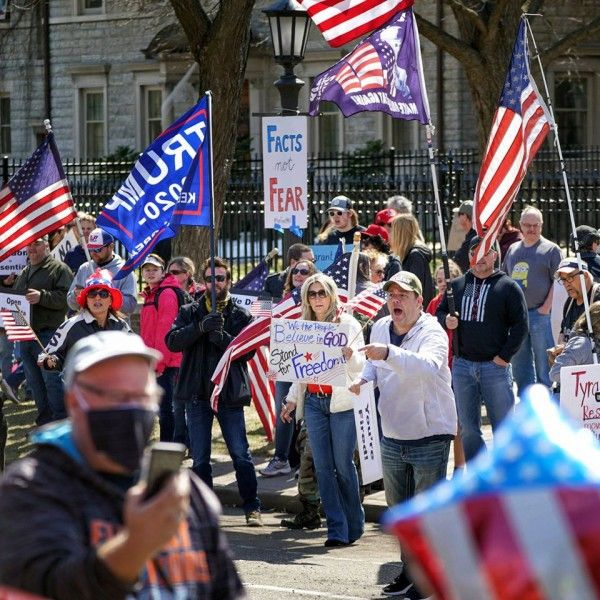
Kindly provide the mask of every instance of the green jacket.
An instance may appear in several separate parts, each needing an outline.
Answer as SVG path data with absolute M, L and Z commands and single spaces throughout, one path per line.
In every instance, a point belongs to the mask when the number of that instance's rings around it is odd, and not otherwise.
M 55 329 L 63 322 L 68 309 L 67 302 L 67 295 L 73 276 L 68 266 L 48 255 L 39 265 L 28 265 L 17 278 L 12 289 L 16 292 L 24 293 L 29 289 L 41 291 L 40 303 L 31 305 L 31 326 L 34 331 L 50 328 Z

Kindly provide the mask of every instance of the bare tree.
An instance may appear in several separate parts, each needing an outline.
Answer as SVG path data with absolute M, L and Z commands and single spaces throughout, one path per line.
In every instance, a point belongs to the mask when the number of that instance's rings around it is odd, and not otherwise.
M 484 147 L 491 127 L 493 116 L 504 81 L 521 14 L 543 12 L 545 0 L 439 0 L 449 7 L 457 23 L 458 36 L 454 36 L 418 14 L 418 3 L 416 16 L 420 33 L 437 46 L 458 60 L 464 67 L 476 114 L 480 147 Z M 555 40 L 551 46 L 541 50 L 542 63 L 546 66 L 559 57 L 572 52 L 580 44 L 591 38 L 600 31 L 600 16 L 596 10 L 595 18 L 588 14 L 578 22 L 572 19 L 576 24 L 568 33 Z M 564 1 L 565 17 L 570 15 L 573 3 Z

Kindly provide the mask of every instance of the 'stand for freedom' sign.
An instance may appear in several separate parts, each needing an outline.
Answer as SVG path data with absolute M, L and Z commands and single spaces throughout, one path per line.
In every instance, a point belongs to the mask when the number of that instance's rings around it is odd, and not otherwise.
M 269 373 L 272 378 L 280 381 L 314 383 L 316 384 L 346 386 L 346 361 L 342 354 L 342 347 L 349 345 L 348 334 L 348 325 L 325 322 L 307 321 L 296 319 L 273 319 L 271 325 Z
M 561 368 L 560 406 L 585 428 L 591 430 L 596 437 L 600 439 L 600 364 L 589 364 Z

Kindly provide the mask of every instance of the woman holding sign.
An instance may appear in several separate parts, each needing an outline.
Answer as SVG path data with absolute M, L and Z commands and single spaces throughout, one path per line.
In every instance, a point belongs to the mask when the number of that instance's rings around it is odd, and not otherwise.
M 281 413 L 281 419 L 289 422 L 294 409 L 299 420 L 304 417 L 312 449 L 319 490 L 326 517 L 328 532 L 325 547 L 348 546 L 361 537 L 364 529 L 364 512 L 360 500 L 358 476 L 353 460 L 353 454 L 357 443 L 353 409 L 353 398 L 346 386 L 333 386 L 322 384 L 293 383 Z M 350 344 L 342 348 L 342 354 L 346 362 L 346 378 L 349 382 L 360 373 L 364 363 L 364 356 L 356 350 L 364 344 L 360 326 L 354 318 L 339 309 L 340 303 L 335 282 L 330 277 L 318 272 L 307 279 L 301 288 L 302 319 L 311 321 L 347 323 L 349 327 L 348 339 Z

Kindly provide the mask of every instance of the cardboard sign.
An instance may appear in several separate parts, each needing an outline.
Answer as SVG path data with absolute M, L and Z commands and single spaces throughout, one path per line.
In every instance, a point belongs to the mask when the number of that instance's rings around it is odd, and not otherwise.
M 273 319 L 271 325 L 269 375 L 278 381 L 301 382 L 342 386 L 347 385 L 346 374 L 346 361 L 342 354 L 342 348 L 348 345 L 349 324 L 309 321 L 297 319 Z
M 259 292 L 244 291 L 243 293 L 230 290 L 230 295 L 233 301 L 237 305 L 249 311 L 251 304 L 259 297 Z
M 560 406 L 570 415 L 585 428 L 591 430 L 596 437 L 600 439 L 600 365 L 589 364 L 566 367 L 562 367 L 560 375 Z
M 3 277 L 13 274 L 18 275 L 24 268 L 27 264 L 27 254 L 25 249 L 23 249 L 18 251 L 0 263 L 0 276 Z
M 307 124 L 306 117 L 269 117 L 262 120 L 263 176 L 265 213 L 265 228 L 286 230 L 290 229 L 297 235 L 296 229 L 305 229 L 307 225 Z
M 311 248 L 315 257 L 314 263 L 319 271 L 323 271 L 333 263 L 338 249 L 338 245 L 312 245 Z
M 55 259 L 64 262 L 65 255 L 75 247 L 78 245 L 78 240 L 75 234 L 73 229 L 68 231 L 68 232 L 61 241 L 50 253 Z
M 30 322 L 30 305 L 25 298 L 24 294 L 13 293 L 8 291 L 4 292 L 0 291 L 0 308 L 9 310 L 13 312 L 17 311 L 16 306 L 18 306 L 25 316 L 28 322 Z M 4 324 L 0 316 L 0 326 L 1 328 Z
M 357 437 L 357 445 L 360 458 L 362 481 L 363 485 L 383 479 L 380 444 L 380 439 L 377 418 L 377 410 L 375 402 L 373 383 L 369 382 L 361 386 L 359 395 L 354 396 L 354 414 Z

